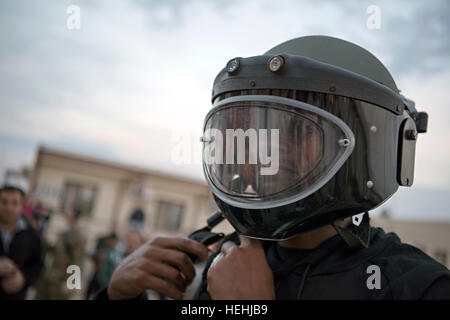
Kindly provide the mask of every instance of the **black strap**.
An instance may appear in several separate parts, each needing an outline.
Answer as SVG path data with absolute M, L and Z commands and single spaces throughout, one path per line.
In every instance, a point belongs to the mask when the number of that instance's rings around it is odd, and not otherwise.
M 198 230 L 190 235 L 189 236 L 190 239 L 195 240 L 207 246 L 218 241 L 224 237 L 224 233 L 217 233 L 209 231 Z
M 196 291 L 193 297 L 194 300 L 212 300 L 207 290 L 207 274 L 210 267 L 214 259 L 221 251 L 222 246 L 226 241 L 231 241 L 237 244 L 235 245 L 240 245 L 240 241 L 239 236 L 237 232 L 233 232 L 224 236 L 215 253 L 210 256 L 206 264 L 202 274 L 201 284 Z
M 190 235 L 187 237 L 193 240 L 195 240 L 201 243 L 206 246 L 207 246 L 216 242 L 225 237 L 223 236 L 226 236 L 222 233 L 216 233 L 209 231 L 211 229 L 204 228 L 194 232 Z M 193 262 L 197 259 L 196 255 L 191 254 L 187 254 Z
M 352 250 L 355 250 L 364 248 L 368 248 L 370 243 L 370 220 L 369 213 L 365 212 L 359 225 L 356 225 L 352 223 L 347 228 L 343 228 L 339 226 L 334 223 L 331 223 L 337 232 Z

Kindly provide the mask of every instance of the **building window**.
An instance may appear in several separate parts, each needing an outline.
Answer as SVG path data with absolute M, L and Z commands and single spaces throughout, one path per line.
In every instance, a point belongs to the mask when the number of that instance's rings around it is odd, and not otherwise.
M 156 215 L 155 226 L 158 229 L 170 231 L 178 231 L 181 225 L 184 212 L 184 206 L 180 204 L 174 203 L 167 201 L 159 201 L 157 213 Z
M 66 182 L 62 195 L 62 202 L 61 209 L 65 212 L 72 208 L 76 208 L 80 210 L 83 216 L 90 216 L 92 212 L 94 205 L 97 192 L 97 187 L 90 185 L 84 185 L 80 183 L 70 182 Z

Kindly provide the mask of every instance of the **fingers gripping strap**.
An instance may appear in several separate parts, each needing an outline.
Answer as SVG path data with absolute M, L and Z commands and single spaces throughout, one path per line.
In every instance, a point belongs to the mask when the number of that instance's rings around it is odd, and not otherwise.
M 219 245 L 215 253 L 210 256 L 206 264 L 202 274 L 202 278 L 201 283 L 199 287 L 195 293 L 193 297 L 194 300 L 210 300 L 211 298 L 207 291 L 207 274 L 212 262 L 217 255 L 221 252 L 222 245 L 226 242 L 231 241 L 237 244 L 235 245 L 240 245 L 240 241 L 239 236 L 236 231 L 232 233 L 227 234 L 223 239 Z

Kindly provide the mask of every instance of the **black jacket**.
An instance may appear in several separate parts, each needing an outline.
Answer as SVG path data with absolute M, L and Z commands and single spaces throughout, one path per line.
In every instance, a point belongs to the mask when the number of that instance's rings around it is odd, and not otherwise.
M 277 242 L 263 242 L 266 252 L 267 260 L 273 272 L 277 299 L 359 299 L 370 300 L 393 299 L 450 299 L 450 272 L 447 268 L 430 257 L 420 250 L 412 246 L 401 242 L 397 235 L 393 233 L 386 234 L 381 228 L 371 227 L 371 239 L 369 248 L 352 251 L 339 235 L 330 238 L 314 249 L 304 250 L 281 247 Z M 373 271 L 367 270 L 372 264 L 379 267 L 381 278 L 381 289 L 369 289 L 367 284 L 368 278 L 373 275 Z M 205 289 L 207 285 L 204 280 L 194 298 L 201 299 L 210 299 Z
M 277 242 L 263 241 L 268 263 L 274 274 L 274 281 L 277 299 L 291 300 L 300 299 L 308 300 L 313 299 L 323 300 L 328 299 L 372 300 L 397 299 L 450 299 L 450 272 L 447 268 L 418 249 L 410 245 L 401 242 L 397 235 L 393 233 L 386 234 L 381 228 L 370 227 L 370 245 L 368 249 L 351 250 L 339 235 L 330 238 L 314 249 L 304 250 L 281 247 Z M 204 269 L 201 282 L 193 298 L 202 300 L 211 299 L 206 290 L 207 286 L 206 279 L 207 269 Z M 367 282 L 374 272 L 367 268 L 374 265 L 378 266 L 380 271 L 380 288 L 369 289 Z M 94 299 L 108 299 L 105 288 Z M 235 233 L 227 236 L 225 240 L 239 242 L 238 238 Z M 209 266 L 213 258 L 214 254 L 205 265 Z M 136 299 L 144 299 L 146 295 L 141 295 Z
M 9 249 L 5 247 L 0 236 L 0 257 L 5 256 L 11 259 L 16 264 L 23 274 L 25 278 L 26 284 L 22 290 L 16 294 L 10 295 L 6 294 L 0 286 L 0 300 L 9 299 L 24 299 L 25 297 L 26 290 L 29 286 L 34 284 L 38 278 L 43 265 L 43 261 L 41 251 L 41 240 L 36 230 L 30 226 L 26 218 L 22 217 L 22 220 L 25 226 L 20 230 L 13 234 L 12 238 L 9 245 Z

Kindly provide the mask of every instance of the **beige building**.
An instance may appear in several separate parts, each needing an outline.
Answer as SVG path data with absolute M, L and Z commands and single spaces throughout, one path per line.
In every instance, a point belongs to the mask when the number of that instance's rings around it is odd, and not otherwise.
M 63 213 L 71 206 L 75 205 L 84 212 L 80 223 L 88 241 L 87 250 L 93 250 L 96 238 L 115 230 L 120 236 L 127 228 L 130 215 L 139 207 L 145 214 L 144 236 L 148 239 L 158 235 L 170 235 L 185 236 L 194 230 L 204 225 L 207 217 L 216 209 L 206 183 L 199 181 L 123 165 L 41 147 L 38 152 L 30 183 L 30 188 L 34 202 L 38 201 L 54 212 L 47 232 L 47 236 L 50 242 L 54 241 L 59 233 L 66 227 Z M 229 230 L 229 226 L 223 224 L 222 229 Z

